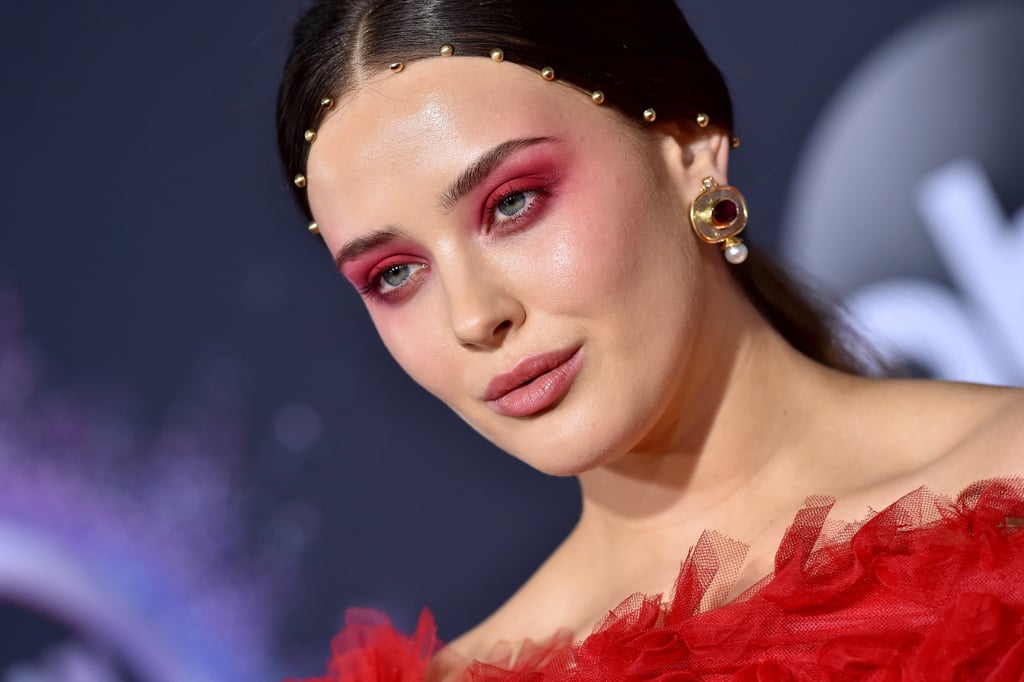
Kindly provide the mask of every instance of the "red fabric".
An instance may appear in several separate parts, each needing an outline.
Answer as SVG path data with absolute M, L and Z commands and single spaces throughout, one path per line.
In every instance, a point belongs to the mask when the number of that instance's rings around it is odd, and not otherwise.
M 951 501 L 920 488 L 864 522 L 827 529 L 825 521 L 832 504 L 828 499 L 812 498 L 798 514 L 778 549 L 774 574 L 755 585 L 733 602 L 721 604 L 746 552 L 743 546 L 713 533 L 705 533 L 683 564 L 671 599 L 663 601 L 660 595 L 632 595 L 607 616 L 587 639 L 573 644 L 555 639 L 545 647 L 528 643 L 512 662 L 510 647 L 485 661 L 464 664 L 453 674 L 450 665 L 426 667 L 436 645 L 432 621 L 426 612 L 412 638 L 399 635 L 384 618 L 367 625 L 352 618 L 335 640 L 328 675 L 309 682 L 441 679 L 440 668 L 448 668 L 444 678 L 470 682 L 553 681 L 643 681 L 725 680 L 764 681 L 861 680 L 881 682 L 954 681 L 1021 682 L 1024 678 L 1024 496 L 1024 481 L 1017 478 L 977 482 Z
M 332 641 L 332 654 L 327 673 L 324 677 L 310 679 L 305 682 L 371 681 L 378 682 L 420 682 L 424 680 L 428 664 L 438 645 L 433 617 L 425 608 L 421 614 L 416 629 L 412 636 L 407 636 L 397 631 L 386 616 L 374 610 L 353 608 L 346 612 L 345 627 Z

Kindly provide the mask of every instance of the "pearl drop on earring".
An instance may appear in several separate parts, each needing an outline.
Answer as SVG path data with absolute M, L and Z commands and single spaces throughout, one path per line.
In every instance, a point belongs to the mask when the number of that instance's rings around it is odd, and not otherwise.
M 724 258 L 731 264 L 736 265 L 744 262 L 747 258 L 749 254 L 748 247 L 741 241 L 727 246 L 724 250 Z

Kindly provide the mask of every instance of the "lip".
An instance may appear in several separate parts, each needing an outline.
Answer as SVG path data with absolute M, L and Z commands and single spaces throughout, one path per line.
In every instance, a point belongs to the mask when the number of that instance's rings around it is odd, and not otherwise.
M 511 371 L 495 376 L 489 383 L 482 397 L 494 411 L 504 416 L 525 417 L 536 414 L 552 406 L 562 399 L 573 383 L 582 365 L 581 345 L 536 355 L 521 359 Z

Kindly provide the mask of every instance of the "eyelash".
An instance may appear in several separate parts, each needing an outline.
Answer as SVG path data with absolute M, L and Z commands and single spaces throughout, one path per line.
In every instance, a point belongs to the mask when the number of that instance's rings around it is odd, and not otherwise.
M 484 213 L 484 224 L 489 230 L 499 226 L 503 228 L 516 226 L 535 210 L 545 194 L 541 188 L 533 187 L 514 187 L 488 201 Z M 503 202 L 521 195 L 525 196 L 528 202 L 525 207 L 513 216 L 497 220 L 495 218 L 499 207 Z
M 383 266 L 375 267 L 368 276 L 366 285 L 360 288 L 360 293 L 364 296 L 389 301 L 397 299 L 412 280 L 416 277 L 419 272 L 427 267 L 425 263 L 410 261 L 389 262 Z M 389 271 L 403 267 L 415 268 L 403 283 L 393 287 L 388 291 L 381 291 L 382 279 Z
M 524 187 L 522 188 L 513 188 L 492 198 L 485 206 L 485 227 L 489 230 L 496 228 L 505 229 L 515 227 L 531 214 L 544 196 L 542 188 Z M 398 261 L 373 269 L 367 279 L 366 285 L 360 288 L 360 293 L 364 296 L 388 302 L 397 301 L 411 281 L 418 276 L 419 272 L 428 266 L 424 263 Z M 415 268 L 402 283 L 385 292 L 381 290 L 383 276 L 391 270 L 403 267 Z M 507 216 L 499 220 L 494 219 L 502 202 L 521 195 L 528 201 L 525 206 L 513 216 Z

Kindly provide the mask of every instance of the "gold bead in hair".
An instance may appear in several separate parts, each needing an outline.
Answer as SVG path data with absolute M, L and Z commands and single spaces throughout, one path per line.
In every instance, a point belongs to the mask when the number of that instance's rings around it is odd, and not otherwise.
M 329 109 L 333 107 L 334 101 L 331 97 L 325 97 L 320 100 L 320 106 L 326 109 Z
M 389 67 L 390 71 L 395 72 L 393 73 L 398 73 L 404 70 L 404 63 L 400 62 L 390 63 Z
M 643 117 L 646 122 L 651 123 L 655 122 L 657 116 L 656 112 L 654 108 L 647 108 L 643 113 Z
M 544 79 L 550 81 L 554 80 L 555 76 L 555 72 L 553 68 L 549 66 L 547 66 L 541 69 L 540 74 Z
M 603 92 L 599 90 L 592 91 L 591 97 L 592 101 L 598 104 L 603 104 L 605 100 L 605 96 Z
M 299 173 L 294 176 L 293 181 L 296 187 L 305 188 L 307 184 L 307 179 L 303 174 Z
M 316 221 L 311 221 L 308 225 L 307 229 L 310 233 L 315 234 L 319 234 L 319 227 Z
M 451 57 L 454 53 L 454 47 L 450 44 L 445 44 L 440 47 L 440 55 L 446 57 Z
M 315 141 L 317 133 L 314 129 L 309 129 L 304 132 L 304 138 L 306 142 L 311 143 Z
M 703 113 L 698 113 L 696 117 L 696 121 L 699 127 L 706 128 L 709 124 L 710 120 L 707 114 Z
M 495 48 L 490 51 L 490 57 L 493 61 L 500 62 L 504 60 L 504 55 L 503 50 L 499 48 Z
M 735 149 L 739 148 L 741 144 L 741 140 L 738 136 L 734 136 L 731 140 L 731 146 L 734 150 Z

